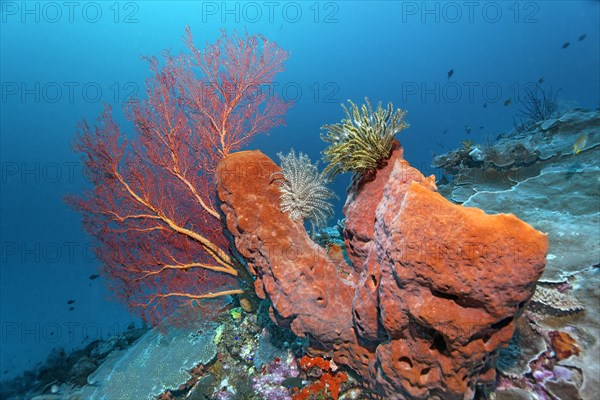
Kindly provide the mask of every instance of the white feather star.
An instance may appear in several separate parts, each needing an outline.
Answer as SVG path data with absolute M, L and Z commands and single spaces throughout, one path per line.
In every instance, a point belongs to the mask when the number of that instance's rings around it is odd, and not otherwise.
M 282 211 L 288 213 L 293 220 L 306 220 L 310 222 L 314 231 L 316 227 L 324 226 L 328 219 L 333 213 L 333 207 L 327 200 L 336 197 L 334 193 L 324 185 L 328 182 L 318 170 L 317 166 L 312 164 L 307 156 L 300 152 L 297 158 L 292 149 L 288 155 L 278 154 L 281 161 L 281 171 L 273 174 L 272 179 L 279 184 Z

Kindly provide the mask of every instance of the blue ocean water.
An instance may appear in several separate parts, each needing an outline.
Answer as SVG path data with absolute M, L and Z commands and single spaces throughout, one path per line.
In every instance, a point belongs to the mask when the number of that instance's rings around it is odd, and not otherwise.
M 320 140 L 320 126 L 343 119 L 342 103 L 349 99 L 361 104 L 365 97 L 405 109 L 410 127 L 399 135 L 407 160 L 426 174 L 439 173 L 430 167 L 432 156 L 460 146 L 465 139 L 481 142 L 513 129 L 523 87 L 532 82 L 560 91 L 560 99 L 566 107 L 598 108 L 600 104 L 600 4 L 596 1 L 466 2 L 357 1 L 287 2 L 165 2 L 32 2 L 3 1 L 0 5 L 0 40 L 1 110 L 0 114 L 1 200 L 0 230 L 1 240 L 0 297 L 1 340 L 0 379 L 12 378 L 42 362 L 52 348 L 76 349 L 93 340 L 124 332 L 129 324 L 141 322 L 110 296 L 103 278 L 92 279 L 100 267 L 92 252 L 93 242 L 82 230 L 80 217 L 65 204 L 62 197 L 86 188 L 78 157 L 70 148 L 79 120 L 96 118 L 105 102 L 113 106 L 117 120 L 132 133 L 131 124 L 125 120 L 121 107 L 130 97 L 144 96 L 144 80 L 149 77 L 148 64 L 139 56 L 158 55 L 165 49 L 184 51 L 182 39 L 186 25 L 191 27 L 198 48 L 217 39 L 221 29 L 259 33 L 291 53 L 274 89 L 295 104 L 286 115 L 286 125 L 254 139 L 248 148 L 258 148 L 271 157 L 293 148 L 318 161 L 326 144 Z M 332 187 L 338 195 L 332 224 L 343 217 L 341 212 L 349 176 L 339 176 Z

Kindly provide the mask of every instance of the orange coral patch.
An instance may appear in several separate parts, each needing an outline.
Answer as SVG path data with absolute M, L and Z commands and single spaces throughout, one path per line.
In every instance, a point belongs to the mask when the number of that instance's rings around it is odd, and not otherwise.
M 580 349 L 575 340 L 568 333 L 564 332 L 556 331 L 551 331 L 550 336 L 551 340 L 554 351 L 558 360 L 562 360 L 568 358 L 573 355 L 579 355 Z

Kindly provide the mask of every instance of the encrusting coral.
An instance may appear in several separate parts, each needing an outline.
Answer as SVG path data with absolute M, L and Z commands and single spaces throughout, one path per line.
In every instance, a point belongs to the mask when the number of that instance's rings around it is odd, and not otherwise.
M 296 391 L 291 400 L 308 400 L 314 398 L 319 398 L 327 396 L 333 400 L 337 400 L 339 393 L 341 384 L 347 381 L 348 375 L 344 372 L 338 371 L 337 365 L 331 360 L 327 360 L 321 357 L 314 357 L 304 356 L 299 361 L 300 367 L 304 370 L 317 369 L 321 374 L 319 380 Z
M 365 98 L 366 103 L 359 107 L 349 99 L 350 109 L 341 104 L 347 117 L 337 124 L 324 125 L 322 129 L 328 132 L 320 136 L 323 140 L 331 144 L 323 153 L 323 158 L 328 164 L 322 173 L 334 178 L 338 173 L 351 172 L 361 175 L 378 168 L 383 160 L 389 156 L 395 135 L 409 126 L 404 120 L 406 112 L 400 109 L 394 110 L 391 102 L 384 110 L 379 102 L 374 112 L 369 99 Z
M 565 315 L 572 314 L 583 311 L 584 309 L 583 305 L 573 296 L 562 292 L 556 289 L 542 285 L 538 285 L 534 294 L 531 300 L 532 309 L 541 308 L 546 312 L 553 315 Z

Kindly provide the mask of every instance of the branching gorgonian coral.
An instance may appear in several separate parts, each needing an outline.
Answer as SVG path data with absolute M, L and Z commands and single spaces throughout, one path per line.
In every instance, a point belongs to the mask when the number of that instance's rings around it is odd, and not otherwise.
M 317 166 L 312 164 L 309 158 L 301 152 L 296 156 L 292 149 L 288 155 L 278 154 L 281 161 L 281 171 L 273 174 L 272 179 L 280 185 L 281 197 L 281 210 L 289 214 L 292 219 L 309 221 L 314 231 L 316 227 L 324 226 L 327 220 L 333 213 L 333 206 L 327 201 L 336 195 L 325 186 L 326 180 L 318 170 Z
M 539 121 L 543 121 L 554 117 L 558 111 L 559 108 L 557 98 L 560 89 L 555 92 L 551 87 L 547 92 L 536 84 L 533 88 L 529 87 L 525 87 L 523 96 L 521 102 L 523 108 L 518 111 L 518 116 L 522 118 L 531 125 L 532 125 Z
M 395 135 L 409 126 L 404 120 L 406 112 L 398 108 L 394 113 L 392 102 L 388 104 L 387 108 L 383 109 L 379 101 L 377 109 L 373 112 L 369 99 L 365 98 L 366 104 L 359 107 L 350 100 L 350 110 L 342 103 L 346 116 L 339 124 L 325 125 L 320 129 L 327 130 L 327 134 L 322 134 L 320 138 L 331 144 L 323 153 L 323 158 L 328 164 L 323 172 L 332 178 L 339 173 L 350 172 L 361 174 L 374 170 L 389 156 Z

